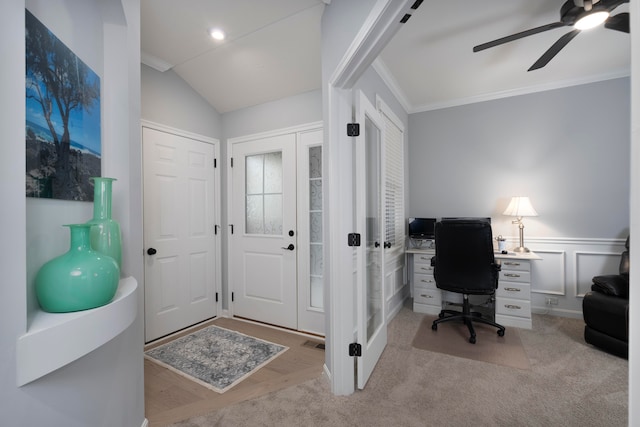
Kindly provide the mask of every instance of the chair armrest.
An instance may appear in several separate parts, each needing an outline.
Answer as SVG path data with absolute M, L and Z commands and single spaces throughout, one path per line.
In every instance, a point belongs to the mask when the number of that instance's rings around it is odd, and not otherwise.
M 603 275 L 593 277 L 592 282 L 592 290 L 607 295 L 628 299 L 629 295 L 629 282 L 627 276 L 619 275 Z

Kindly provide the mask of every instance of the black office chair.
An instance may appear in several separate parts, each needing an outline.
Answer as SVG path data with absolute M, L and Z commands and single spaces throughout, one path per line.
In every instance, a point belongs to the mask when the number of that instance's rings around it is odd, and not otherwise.
M 470 334 L 469 343 L 476 344 L 476 337 L 473 322 L 484 323 L 498 328 L 498 336 L 504 336 L 505 331 L 504 327 L 492 321 L 481 317 L 480 313 L 472 312 L 469 300 L 469 295 L 493 295 L 497 288 L 500 265 L 495 262 L 493 246 L 492 231 L 490 223 L 480 220 L 444 220 L 437 223 L 435 227 L 435 238 L 436 254 L 432 259 L 431 263 L 434 268 L 434 274 L 436 285 L 439 289 L 463 294 L 463 307 L 462 312 L 451 310 L 442 310 L 432 325 L 432 330 L 437 330 L 438 324 L 449 321 L 462 320 L 467 326 Z

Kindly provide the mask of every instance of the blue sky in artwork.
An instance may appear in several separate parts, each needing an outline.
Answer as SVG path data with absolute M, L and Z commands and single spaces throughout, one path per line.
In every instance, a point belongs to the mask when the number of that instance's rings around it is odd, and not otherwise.
M 100 98 L 93 101 L 92 108 L 88 110 L 82 109 L 75 109 L 71 111 L 69 122 L 69 130 L 72 143 L 76 146 L 79 145 L 88 149 L 97 154 L 101 154 L 101 125 Z M 42 107 L 34 99 L 26 98 L 26 119 L 47 130 L 48 126 L 43 114 Z M 62 119 L 57 108 L 53 108 L 51 119 L 54 125 L 56 131 L 60 136 L 63 131 Z M 96 81 L 100 79 L 91 69 L 87 78 L 87 84 L 92 84 Z M 32 90 L 27 87 L 27 91 Z

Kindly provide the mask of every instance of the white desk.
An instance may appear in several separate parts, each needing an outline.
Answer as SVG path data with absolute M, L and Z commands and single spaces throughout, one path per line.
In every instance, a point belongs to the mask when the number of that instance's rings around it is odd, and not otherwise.
M 502 268 L 499 274 L 499 281 L 495 296 L 495 321 L 504 326 L 518 327 L 528 329 L 532 329 L 531 312 L 531 261 L 542 259 L 533 252 L 521 254 L 511 252 L 507 254 L 496 253 L 495 258 L 500 261 Z M 431 259 L 435 254 L 435 249 L 412 248 L 407 250 L 412 293 L 414 299 L 413 308 L 415 312 L 437 315 L 443 307 L 443 301 L 461 301 L 461 295 L 441 290 L 436 287 Z

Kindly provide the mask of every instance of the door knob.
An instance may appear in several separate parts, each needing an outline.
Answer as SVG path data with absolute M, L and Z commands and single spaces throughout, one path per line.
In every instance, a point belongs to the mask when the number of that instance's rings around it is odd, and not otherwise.
M 293 251 L 295 248 L 296 247 L 292 244 L 290 244 L 286 247 L 282 247 L 282 249 L 289 250 L 289 251 Z
M 391 242 L 384 242 L 384 248 L 391 248 L 392 244 L 391 246 Z
M 147 250 L 147 254 L 150 255 L 155 255 L 157 252 L 158 251 L 154 248 L 150 248 Z
M 374 244 L 375 249 L 376 248 L 380 247 L 380 243 L 376 241 Z

